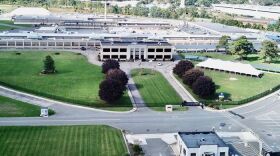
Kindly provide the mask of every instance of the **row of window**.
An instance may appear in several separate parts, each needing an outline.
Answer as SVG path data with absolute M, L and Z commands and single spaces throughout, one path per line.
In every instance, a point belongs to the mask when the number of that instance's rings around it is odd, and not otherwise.
M 103 48 L 103 52 L 127 52 L 127 49 L 125 48 L 119 48 L 121 49 L 115 48 L 111 48 L 113 49 L 107 48 Z M 159 48 L 156 49 L 152 48 L 148 48 L 148 52 L 171 52 L 172 51 L 171 48 L 165 48 L 167 49 Z
M 106 59 L 110 59 L 110 58 L 114 59 L 118 59 L 118 58 L 122 59 L 126 59 L 128 57 L 125 55 L 103 55 L 103 58 Z M 164 59 L 162 58 L 167 59 L 171 59 L 171 55 L 148 55 L 148 59 L 155 59 L 153 58 L 160 59 Z M 141 57 L 142 58 L 144 58 L 143 54 Z M 130 57 L 133 58 L 133 55 Z

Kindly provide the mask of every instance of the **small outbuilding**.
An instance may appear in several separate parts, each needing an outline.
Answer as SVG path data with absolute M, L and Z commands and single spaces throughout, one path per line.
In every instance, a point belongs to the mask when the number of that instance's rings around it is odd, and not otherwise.
M 197 64 L 196 66 L 202 68 L 213 70 L 216 70 L 225 72 L 232 73 L 249 76 L 260 77 L 263 75 L 263 72 L 256 69 L 252 66 L 253 65 L 237 62 L 227 61 L 216 59 L 210 59 L 210 58 L 206 60 Z

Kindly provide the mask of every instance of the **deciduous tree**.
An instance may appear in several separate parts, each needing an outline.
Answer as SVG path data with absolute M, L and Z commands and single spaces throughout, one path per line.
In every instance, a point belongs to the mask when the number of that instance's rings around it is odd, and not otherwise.
M 206 76 L 201 76 L 193 83 L 192 88 L 193 92 L 199 96 L 203 98 L 213 97 L 211 96 L 215 95 L 216 90 L 215 85 L 215 84 L 210 77 Z
M 204 72 L 198 69 L 191 69 L 186 72 L 185 73 L 182 78 L 184 84 L 186 84 L 190 86 L 192 86 L 192 84 L 196 81 L 198 77 L 203 76 L 204 76 Z
M 185 72 L 193 68 L 194 66 L 192 62 L 186 60 L 182 60 L 177 64 L 176 65 L 173 69 L 173 73 L 179 76 L 180 77 L 182 77 Z
M 260 52 L 260 56 L 264 61 L 265 62 L 272 62 L 270 61 L 276 58 L 279 57 L 278 52 L 279 54 L 279 49 L 277 43 L 270 41 L 264 41 L 263 40 L 262 45 Z
M 102 81 L 99 86 L 99 95 L 100 99 L 107 102 L 108 103 L 112 103 L 116 101 L 121 98 L 124 93 L 123 86 L 119 81 L 112 79 L 106 79 Z
M 120 66 L 118 61 L 109 59 L 110 60 L 106 60 L 102 65 L 102 73 L 106 73 L 111 69 L 119 69 Z

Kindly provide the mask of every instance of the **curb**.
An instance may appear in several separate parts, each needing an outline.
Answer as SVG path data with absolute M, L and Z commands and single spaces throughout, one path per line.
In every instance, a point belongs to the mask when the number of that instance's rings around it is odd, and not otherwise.
M 177 86 L 178 84 L 180 88 L 183 89 L 184 92 L 190 97 L 193 102 L 197 102 L 197 101 L 185 88 L 174 76 L 172 73 L 172 72 L 171 70 L 169 74 L 173 80 L 177 83 Z
M 50 102 L 54 102 L 52 103 L 63 105 L 72 107 L 85 109 L 94 111 L 110 113 L 118 113 L 120 114 L 131 113 L 135 111 L 137 110 L 135 109 L 134 108 L 129 111 L 119 112 L 115 111 L 103 110 L 100 109 L 87 107 L 73 104 L 64 102 L 57 101 L 55 100 L 42 97 L 34 95 L 28 93 L 20 92 L 22 91 L 17 91 L 13 89 L 5 87 L 0 85 L 0 88 L 4 90 L 5 90 L 18 94 L 23 95 L 34 98 L 47 101 Z M 17 99 L 15 99 L 19 101 L 21 100 Z

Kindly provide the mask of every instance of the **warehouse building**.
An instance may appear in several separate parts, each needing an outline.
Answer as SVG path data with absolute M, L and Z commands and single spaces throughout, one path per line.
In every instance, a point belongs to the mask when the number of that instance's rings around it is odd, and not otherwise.
M 111 59 L 122 60 L 171 60 L 174 50 L 174 48 L 170 43 L 163 41 L 156 42 L 152 41 L 101 41 L 100 48 L 100 53 L 99 55 L 101 60 Z

